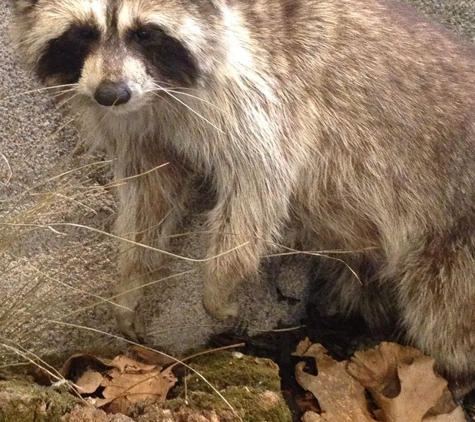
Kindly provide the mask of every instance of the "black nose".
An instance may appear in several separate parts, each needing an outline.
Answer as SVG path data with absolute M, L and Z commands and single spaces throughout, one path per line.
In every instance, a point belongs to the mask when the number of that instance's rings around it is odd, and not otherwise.
M 95 100 L 100 104 L 104 106 L 114 106 L 124 104 L 128 102 L 131 97 L 131 91 L 127 84 L 123 82 L 102 82 L 95 91 L 94 96 Z

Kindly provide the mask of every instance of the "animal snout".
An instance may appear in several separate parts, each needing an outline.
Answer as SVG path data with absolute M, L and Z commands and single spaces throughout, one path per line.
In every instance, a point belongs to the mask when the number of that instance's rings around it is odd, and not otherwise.
M 111 82 L 102 82 L 97 88 L 94 94 L 94 98 L 100 105 L 107 106 L 115 106 L 127 103 L 130 99 L 132 94 L 131 90 L 128 85 L 124 82 Z

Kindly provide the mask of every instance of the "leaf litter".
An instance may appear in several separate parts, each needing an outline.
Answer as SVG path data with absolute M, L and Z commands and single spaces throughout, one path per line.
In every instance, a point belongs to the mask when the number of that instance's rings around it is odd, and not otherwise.
M 129 408 L 138 402 L 150 404 L 163 403 L 166 399 L 168 392 L 178 380 L 173 374 L 170 367 L 164 369 L 158 365 L 147 365 L 126 356 L 120 355 L 111 360 L 99 358 L 89 354 L 79 354 L 71 357 L 63 366 L 61 373 L 65 378 L 71 381 L 80 395 L 86 398 L 89 403 L 110 413 L 126 413 Z
M 461 407 L 456 405 L 447 387 L 447 381 L 435 372 L 434 367 L 435 360 L 424 355 L 415 348 L 384 342 L 374 349 L 356 352 L 350 360 L 338 362 L 329 356 L 326 349 L 321 344 L 313 344 L 307 339 L 300 342 L 294 356 L 314 358 L 319 375 L 313 375 L 305 371 L 307 362 L 299 362 L 296 367 L 296 379 L 301 386 L 315 396 L 320 406 L 320 413 L 316 409 L 309 410 L 301 417 L 302 422 L 441 422 L 465 422 L 465 416 Z
M 305 422 L 466 422 L 465 415 L 461 407 L 456 405 L 444 379 L 434 371 L 434 359 L 413 348 L 385 342 L 370 350 L 355 352 L 351 360 L 335 361 L 321 344 L 311 343 L 308 338 L 300 342 L 293 355 L 303 359 L 296 365 L 295 377 L 300 386 L 307 391 L 305 398 L 299 403 L 302 415 L 299 420 Z M 76 392 L 96 408 L 109 413 L 127 415 L 136 403 L 149 405 L 165 403 L 170 389 L 178 382 L 171 369 L 176 365 L 155 353 L 140 349 L 134 353 L 142 362 L 121 354 L 113 359 L 103 359 L 91 354 L 80 354 L 71 356 L 61 369 L 61 375 L 73 385 Z

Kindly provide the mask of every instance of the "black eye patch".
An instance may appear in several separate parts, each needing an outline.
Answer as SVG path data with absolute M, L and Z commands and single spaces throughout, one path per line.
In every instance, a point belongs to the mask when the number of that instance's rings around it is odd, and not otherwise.
M 130 42 L 139 53 L 146 59 L 150 66 L 156 70 L 160 76 L 166 80 L 174 82 L 181 86 L 190 86 L 194 84 L 198 76 L 199 70 L 191 52 L 177 39 L 169 35 L 157 25 L 146 25 L 144 26 L 139 26 L 135 29 L 130 31 L 129 38 Z
M 100 31 L 94 26 L 73 24 L 60 36 L 54 39 L 50 40 L 38 64 L 36 69 L 38 77 L 43 81 L 50 77 L 55 77 L 63 83 L 76 83 L 80 78 L 85 59 L 98 41 L 100 37 Z

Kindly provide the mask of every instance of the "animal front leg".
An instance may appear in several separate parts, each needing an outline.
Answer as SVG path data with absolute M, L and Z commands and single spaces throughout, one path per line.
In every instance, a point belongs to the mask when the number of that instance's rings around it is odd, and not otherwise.
M 118 328 L 127 338 L 134 340 L 143 340 L 145 333 L 145 327 L 143 321 L 136 314 L 135 310 L 143 294 L 143 285 L 154 280 L 159 275 L 159 271 L 163 264 L 163 254 L 159 251 L 167 249 L 169 237 L 173 232 L 178 222 L 181 218 L 183 207 L 188 192 L 185 188 L 185 179 L 183 171 L 179 165 L 170 162 L 163 167 L 150 172 L 133 170 L 128 171 L 123 184 L 118 187 L 119 199 L 119 213 L 116 225 L 116 231 L 123 240 L 120 245 L 119 265 L 120 279 L 114 312 Z
M 262 255 L 274 246 L 279 237 L 280 228 L 288 213 L 287 204 L 287 193 L 282 189 L 268 190 L 269 186 L 277 187 L 277 183 L 267 183 L 263 181 L 261 190 L 254 190 L 256 196 L 252 196 L 252 190 L 243 189 L 236 192 L 232 192 L 219 198 L 216 206 L 209 215 L 209 228 L 211 236 L 205 268 L 204 293 L 204 306 L 210 314 L 221 320 L 238 315 L 238 305 L 232 296 L 238 285 L 245 279 L 257 274 Z
M 210 260 L 206 262 L 205 270 L 204 291 L 204 295 L 203 302 L 206 309 L 212 316 L 222 320 L 228 317 L 237 317 L 239 311 L 237 303 L 232 297 L 232 295 L 239 283 L 257 273 L 261 255 L 265 248 L 263 244 L 253 239 L 251 235 L 234 235 L 218 234 L 212 236 L 212 245 L 209 250 L 208 256 Z M 223 226 L 219 228 L 224 232 L 231 233 L 228 228 Z

